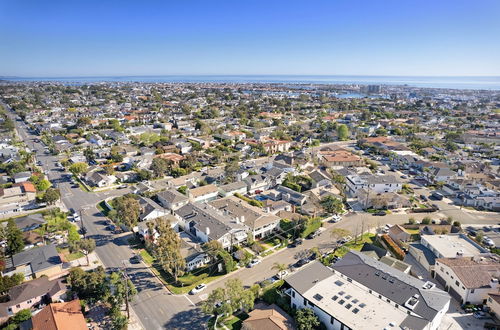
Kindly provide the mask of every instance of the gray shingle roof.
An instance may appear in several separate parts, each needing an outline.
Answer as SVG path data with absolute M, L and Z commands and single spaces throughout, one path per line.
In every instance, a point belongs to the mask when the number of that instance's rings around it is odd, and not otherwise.
M 30 264 L 33 272 L 35 273 L 42 270 L 61 264 L 62 262 L 57 252 L 55 245 L 51 244 L 46 246 L 35 248 L 21 252 L 12 256 L 12 266 L 15 267 Z

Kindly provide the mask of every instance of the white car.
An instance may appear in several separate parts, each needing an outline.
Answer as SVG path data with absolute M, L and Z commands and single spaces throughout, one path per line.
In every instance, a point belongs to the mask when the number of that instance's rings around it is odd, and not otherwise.
M 259 259 L 253 259 L 248 265 L 249 268 L 251 268 L 255 266 L 260 263 L 261 263 L 261 260 Z
M 333 215 L 331 219 L 331 222 L 337 223 L 338 222 L 342 219 L 339 215 Z
M 191 296 L 192 295 L 196 294 L 202 291 L 206 288 L 206 284 L 202 283 L 203 284 L 200 284 L 193 288 L 190 292 Z
M 494 241 L 488 238 L 487 238 L 483 240 L 484 244 L 490 247 L 496 246 L 495 245 Z

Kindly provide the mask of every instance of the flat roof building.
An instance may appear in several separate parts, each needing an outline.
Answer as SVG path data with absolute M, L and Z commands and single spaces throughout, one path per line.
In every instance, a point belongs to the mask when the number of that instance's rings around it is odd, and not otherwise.
M 489 252 L 463 234 L 449 234 L 447 235 L 425 235 L 421 236 L 421 244 L 433 252 L 437 258 L 453 258 L 458 256 L 467 257 L 477 256 L 483 253 L 487 253 Z
M 332 270 L 318 262 L 314 262 L 285 280 L 290 287 L 287 291 L 291 298 L 292 308 L 311 308 L 327 329 L 385 329 L 390 328 L 435 330 L 439 328 L 442 318 L 448 309 L 450 301 L 449 295 L 445 292 L 436 288 L 433 283 L 422 281 L 356 251 L 351 251 L 335 264 Z

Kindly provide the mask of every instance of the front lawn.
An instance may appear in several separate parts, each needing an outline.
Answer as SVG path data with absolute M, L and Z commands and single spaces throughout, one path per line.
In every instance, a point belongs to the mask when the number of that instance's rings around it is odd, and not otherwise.
M 62 249 L 61 248 L 57 248 L 58 253 L 60 254 L 62 258 L 68 262 L 79 259 L 85 256 L 82 252 L 79 251 L 74 253 L 70 253 L 67 247 Z
M 342 257 L 346 254 L 351 250 L 353 250 L 360 251 L 364 243 L 374 244 L 376 240 L 376 235 L 371 233 L 368 233 L 364 234 L 356 240 L 352 240 L 343 245 L 342 247 L 337 249 L 334 253 L 334 255 L 338 257 Z

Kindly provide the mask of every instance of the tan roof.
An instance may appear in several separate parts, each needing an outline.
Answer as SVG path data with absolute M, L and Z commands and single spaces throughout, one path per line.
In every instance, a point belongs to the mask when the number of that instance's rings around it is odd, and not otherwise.
M 210 184 L 211 185 L 207 185 L 191 189 L 190 188 L 189 194 L 194 198 L 208 194 L 216 192 L 218 192 L 218 187 L 214 185 Z
M 62 330 L 66 329 L 77 330 L 84 330 L 88 329 L 83 315 L 81 311 L 80 301 L 78 299 L 68 302 L 49 304 L 38 313 L 32 317 L 33 330 Z
M 251 329 L 262 330 L 279 330 L 296 329 L 292 318 L 281 309 L 281 308 L 274 304 L 270 305 L 271 306 L 260 304 L 256 305 L 254 310 L 249 313 L 249 317 L 242 323 Z
M 396 234 L 396 235 L 401 233 L 405 233 L 409 234 L 406 230 L 406 229 L 399 225 L 393 225 L 389 230 L 392 234 Z
M 450 267 L 466 288 L 477 288 L 489 286 L 490 280 L 494 277 L 498 278 L 500 274 L 500 263 L 494 259 L 488 258 L 483 258 L 478 261 L 474 261 L 473 258 L 463 257 L 459 258 L 442 258 L 436 259 L 436 261 Z
M 320 153 L 325 161 L 332 162 L 351 162 L 360 161 L 361 159 L 360 157 L 344 149 L 338 149 L 336 150 L 330 150 L 320 151 Z

